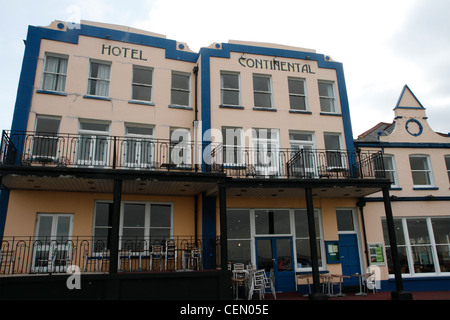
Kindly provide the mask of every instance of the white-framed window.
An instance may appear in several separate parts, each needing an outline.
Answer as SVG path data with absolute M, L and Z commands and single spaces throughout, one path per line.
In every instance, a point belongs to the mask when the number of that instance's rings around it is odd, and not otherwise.
M 240 106 L 240 80 L 239 73 L 221 71 L 221 104 L 231 106 Z
M 427 155 L 414 154 L 416 155 L 410 155 L 409 158 L 410 165 L 412 176 L 414 187 L 427 187 L 434 186 L 434 179 L 431 167 L 430 157 Z
M 66 79 L 67 75 L 68 57 L 63 55 L 51 54 L 47 53 L 45 57 L 43 75 L 41 88 L 42 90 L 60 92 L 65 92 Z
M 446 155 L 445 157 L 445 161 L 447 173 L 449 181 L 450 183 L 450 155 Z
M 262 108 L 272 108 L 272 84 L 270 75 L 253 74 L 253 79 L 254 101 L 254 106 Z
M 223 163 L 227 166 L 237 166 L 239 167 L 244 165 L 244 159 L 243 132 L 242 128 L 238 127 L 222 127 L 223 149 Z
M 152 100 L 153 73 L 153 69 L 135 65 L 133 66 L 132 89 L 132 100 L 151 102 Z
M 341 133 L 324 133 L 324 138 L 326 153 L 326 162 L 327 169 L 337 169 L 344 168 L 346 162 L 345 159 L 345 155 L 341 151 Z M 320 164 L 323 165 L 323 163 Z
M 289 77 L 288 80 L 289 97 L 290 105 L 290 110 L 296 110 L 307 111 L 308 109 L 307 103 L 306 88 L 306 83 L 305 79 L 297 78 L 293 78 Z
M 154 126 L 127 123 L 125 126 L 125 138 L 123 142 L 123 166 L 129 168 L 154 168 L 155 164 L 155 143 L 153 136 Z
M 192 146 L 191 139 L 190 130 L 187 128 L 181 128 L 171 127 L 170 130 L 170 145 L 168 158 L 165 158 L 170 161 L 167 165 L 171 167 L 183 168 L 188 169 L 192 167 L 191 157 L 193 145 Z
M 33 159 L 41 161 L 45 159 L 48 161 L 51 160 L 53 161 L 56 160 L 58 153 L 58 136 L 60 125 L 61 118 L 52 116 L 38 115 L 36 119 L 35 128 L 35 134 L 33 140 L 32 155 Z
M 312 266 L 312 262 L 310 246 L 310 241 L 308 223 L 307 209 L 296 209 L 294 212 L 295 234 L 295 239 L 296 269 L 297 271 L 306 270 L 311 270 Z M 314 209 L 315 228 L 317 248 L 319 268 L 325 268 L 324 250 L 325 250 L 320 210 Z
M 433 275 L 445 273 L 450 273 L 450 216 L 444 216 L 442 217 L 414 217 L 394 218 L 394 225 L 396 232 L 396 238 L 400 261 L 401 272 L 403 276 L 407 275 L 414 276 Z M 386 219 L 382 219 L 383 232 L 388 262 L 389 274 L 393 275 L 394 272 L 392 264 L 390 250 L 390 241 L 388 236 Z
M 335 91 L 334 87 L 334 83 L 329 81 L 318 81 L 319 96 L 320 100 L 321 112 L 330 113 L 335 113 L 337 112 L 336 103 Z
M 228 232 L 227 237 L 228 255 L 228 259 L 232 264 L 239 263 L 249 264 L 253 262 L 252 255 L 253 250 L 251 213 L 250 209 L 227 209 L 227 224 Z
M 88 85 L 87 94 L 89 95 L 101 97 L 109 97 L 109 93 L 111 70 L 111 63 L 108 62 L 92 61 L 90 63 L 90 67 L 88 79 Z
M 292 168 L 290 168 L 294 176 L 307 177 L 313 178 L 313 177 L 317 176 L 317 160 L 315 150 L 315 138 L 313 132 L 299 131 L 289 131 L 289 138 L 291 153 L 291 157 L 293 161 L 291 164 Z
M 171 105 L 180 106 L 190 106 L 190 74 L 176 72 L 172 72 L 171 89 Z
M 133 250 L 138 249 L 148 249 L 150 245 L 161 242 L 168 239 L 173 236 L 173 215 L 172 204 L 168 203 L 133 202 L 122 202 L 120 235 L 121 237 L 121 248 Z
M 256 174 L 259 176 L 275 176 L 279 174 L 280 170 L 280 150 L 279 131 L 278 129 L 260 128 L 252 128 L 253 140 L 253 162 L 255 166 Z
M 110 126 L 108 122 L 89 120 L 79 120 L 79 133 L 77 153 L 77 162 L 79 165 L 98 166 L 107 166 L 109 159 L 109 144 L 110 146 L 109 129 Z
M 384 154 L 383 157 L 384 168 L 386 176 L 391 182 L 391 187 L 399 187 L 399 183 L 396 166 L 394 155 Z
M 73 257 L 72 256 L 72 243 L 71 239 L 73 226 L 73 214 L 51 213 L 38 213 L 36 219 L 35 240 L 33 244 L 33 258 L 32 271 L 37 273 L 56 272 L 65 272 L 68 265 Z

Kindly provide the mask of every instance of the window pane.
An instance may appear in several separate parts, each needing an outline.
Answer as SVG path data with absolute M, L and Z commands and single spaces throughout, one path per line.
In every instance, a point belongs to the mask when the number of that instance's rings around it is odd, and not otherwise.
M 172 76 L 172 88 L 182 89 L 187 90 L 189 90 L 189 80 L 190 76 L 186 75 L 174 74 Z
M 428 172 L 412 172 L 413 181 L 414 185 L 430 185 L 431 183 L 430 179 L 429 174 Z
M 306 110 L 306 102 L 305 97 L 299 96 L 291 96 L 289 97 L 290 103 L 290 108 L 296 110 Z
M 246 239 L 250 238 L 250 214 L 248 210 L 228 210 L 227 215 L 228 239 Z
M 271 95 L 267 93 L 259 93 L 255 92 L 254 95 L 254 102 L 256 107 L 271 108 Z
M 50 237 L 51 235 L 52 228 L 53 218 L 52 216 L 42 216 L 42 214 L 39 218 L 39 224 L 38 231 L 37 233 L 38 237 Z
M 95 225 L 96 227 L 105 226 L 111 226 L 112 216 L 112 204 L 110 203 L 97 203 L 96 206 L 95 221 Z
M 289 79 L 288 81 L 289 93 L 298 94 L 304 95 L 305 93 L 304 88 L 304 84 L 303 80 L 301 80 Z
M 150 224 L 151 228 L 160 227 L 170 227 L 171 225 L 171 206 L 169 205 L 162 205 L 152 204 L 151 207 L 150 220 Z
M 352 210 L 338 210 L 336 211 L 337 219 L 338 231 L 354 231 L 353 216 Z
M 222 103 L 228 105 L 239 105 L 239 91 L 223 91 L 222 94 Z
M 50 133 L 54 134 L 58 133 L 59 129 L 60 120 L 58 119 L 40 117 L 37 119 L 36 128 L 36 132 L 41 133 Z
M 296 233 L 296 237 L 299 238 L 309 238 L 309 232 L 308 221 L 307 210 L 305 209 L 297 209 L 299 210 L 294 210 L 295 227 Z M 318 211 L 314 210 L 314 214 L 315 226 L 316 237 L 320 237 L 319 215 Z
M 429 244 L 430 240 L 427 227 L 427 223 L 425 219 L 408 219 L 407 222 L 408 232 L 410 240 L 411 245 L 422 244 Z
M 131 126 L 126 126 L 126 133 L 129 134 L 143 135 L 150 136 L 153 134 L 153 128 L 149 127 Z
M 290 234 L 290 229 L 289 210 L 255 210 L 255 229 L 256 234 Z
M 145 223 L 145 204 L 126 204 L 124 205 L 124 209 L 123 226 L 126 227 L 144 227 Z
M 132 99 L 137 100 L 147 101 L 151 101 L 152 88 L 150 87 L 145 86 L 141 86 L 134 84 L 132 90 Z
M 232 263 L 232 264 L 236 263 L 240 263 L 249 264 L 251 261 L 251 250 L 250 246 L 251 244 L 250 240 L 228 240 L 227 244 L 228 248 L 228 261 Z
M 179 91 L 172 90 L 172 104 L 179 105 L 189 106 L 189 92 Z
M 402 221 L 401 219 L 394 219 L 394 226 L 396 238 L 397 245 L 405 245 L 405 237 L 404 237 Z M 390 246 L 390 242 L 387 227 L 387 223 L 385 219 L 383 219 L 382 222 L 383 231 L 384 239 L 386 246 Z
M 340 150 L 340 139 L 338 135 L 326 134 L 324 136 L 325 142 L 325 146 L 326 150 Z
M 326 83 L 320 82 L 318 83 L 319 91 L 319 95 L 322 97 L 333 97 L 332 83 Z
M 89 122 L 80 122 L 80 129 L 83 130 L 95 131 L 108 132 L 109 128 L 109 126 L 108 124 Z
M 133 83 L 136 83 L 150 85 L 152 84 L 152 70 L 147 70 L 138 68 L 134 68 L 133 71 Z
M 254 76 L 253 79 L 254 90 L 257 91 L 271 92 L 270 91 L 270 78 L 266 77 Z
M 297 268 L 304 268 L 311 267 L 312 265 L 311 252 L 310 247 L 310 243 L 309 239 L 296 239 L 296 244 L 297 264 Z M 321 248 L 319 239 L 318 241 L 317 239 L 317 251 L 319 266 L 322 266 Z
M 222 74 L 222 87 L 224 88 L 239 89 L 239 79 L 238 75 L 232 74 Z

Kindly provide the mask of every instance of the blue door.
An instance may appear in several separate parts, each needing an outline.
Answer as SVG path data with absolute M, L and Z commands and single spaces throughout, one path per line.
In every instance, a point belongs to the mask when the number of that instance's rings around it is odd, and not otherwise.
M 347 275 L 349 276 L 353 274 L 361 273 L 359 254 L 357 236 L 356 234 L 339 234 L 339 250 L 342 268 L 343 275 Z M 359 281 L 357 277 L 351 277 L 349 278 L 344 278 L 344 286 L 355 286 L 359 284 Z
M 258 270 L 263 269 L 265 270 L 268 276 L 270 276 L 270 272 L 273 272 L 275 283 L 275 290 L 278 292 L 292 292 L 296 291 L 295 272 L 293 267 L 292 250 L 292 238 L 288 237 L 271 237 L 267 238 L 256 238 L 256 251 L 257 255 L 256 260 Z

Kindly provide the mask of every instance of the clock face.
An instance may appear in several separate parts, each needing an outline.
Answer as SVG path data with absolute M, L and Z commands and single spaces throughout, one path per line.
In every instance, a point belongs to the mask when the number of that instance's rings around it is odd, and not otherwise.
M 419 121 L 415 119 L 411 119 L 407 121 L 405 127 L 408 133 L 414 136 L 418 136 L 422 133 L 423 129 L 423 128 Z

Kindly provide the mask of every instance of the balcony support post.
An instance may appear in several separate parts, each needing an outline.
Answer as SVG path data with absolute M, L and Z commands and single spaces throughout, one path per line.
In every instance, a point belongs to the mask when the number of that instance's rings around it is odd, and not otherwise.
M 396 238 L 395 229 L 391 204 L 389 193 L 389 187 L 383 187 L 382 191 L 385 209 L 386 220 L 390 245 L 391 257 L 394 271 L 396 287 L 396 291 L 391 293 L 392 299 L 399 300 L 412 300 L 412 295 L 410 292 L 404 291 L 401 273 L 401 269 Z
M 312 194 L 312 189 L 309 187 L 305 188 L 305 193 L 307 209 L 309 236 L 312 269 L 313 285 L 313 292 L 309 296 L 309 300 L 327 300 L 328 296 L 320 292 L 320 281 L 318 260 L 317 247 L 317 241 L 315 227 L 314 210 Z
M 221 270 L 227 270 L 228 265 L 227 242 L 227 212 L 226 205 L 226 185 L 223 183 L 219 183 L 219 204 L 220 226 L 220 232 L 221 254 Z
M 119 240 L 120 218 L 121 195 L 122 193 L 122 180 L 118 179 L 114 179 L 113 204 L 113 210 L 112 219 L 111 234 L 110 253 L 110 257 L 109 274 L 117 274 L 118 269 L 118 265 L 119 253 L 118 255 L 119 247 Z

